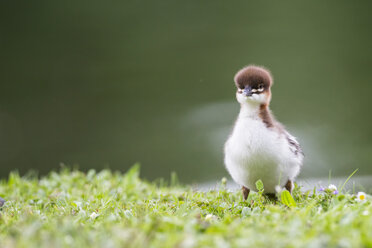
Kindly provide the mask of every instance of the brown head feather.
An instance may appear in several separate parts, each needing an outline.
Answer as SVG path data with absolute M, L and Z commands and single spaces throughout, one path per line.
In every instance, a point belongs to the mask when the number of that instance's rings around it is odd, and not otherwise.
M 256 86 L 263 83 L 265 90 L 271 89 L 270 88 L 273 83 L 273 80 L 270 72 L 266 68 L 258 66 L 251 65 L 246 67 L 245 67 L 239 71 L 237 73 L 234 78 L 235 83 L 238 88 L 243 89 L 244 89 L 246 85 L 252 86 Z

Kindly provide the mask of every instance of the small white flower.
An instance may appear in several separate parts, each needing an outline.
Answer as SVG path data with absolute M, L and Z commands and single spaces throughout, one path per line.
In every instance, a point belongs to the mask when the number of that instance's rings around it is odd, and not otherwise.
M 317 212 L 318 214 L 322 212 L 323 210 L 322 206 L 319 206 L 317 210 Z
M 90 218 L 94 220 L 95 219 L 100 215 L 95 212 L 93 212 L 90 216 Z
M 363 217 L 364 216 L 368 216 L 370 212 L 367 210 L 366 210 L 362 212 Z
M 133 215 L 132 210 L 126 210 L 125 209 L 124 214 L 127 219 L 131 219 L 129 218 L 133 217 Z
M 219 205 L 219 206 L 223 208 L 230 208 L 231 206 L 231 204 L 226 204 L 228 203 L 224 202 Z
M 208 214 L 207 216 L 206 214 L 205 220 L 208 221 L 216 220 L 218 218 L 212 214 Z
M 334 184 L 330 184 L 328 188 L 332 191 L 336 191 L 337 189 L 337 188 Z
M 246 207 L 245 206 L 242 210 L 241 214 L 243 215 L 241 216 L 249 216 L 251 213 L 252 212 L 250 208 Z
M 358 192 L 357 197 L 357 199 L 356 200 L 360 202 L 362 202 L 366 201 L 366 193 L 362 192 Z

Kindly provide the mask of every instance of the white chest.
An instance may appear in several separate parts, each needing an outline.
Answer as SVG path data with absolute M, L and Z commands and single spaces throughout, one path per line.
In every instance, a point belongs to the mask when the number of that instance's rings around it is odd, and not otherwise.
M 225 145 L 225 164 L 227 169 L 232 177 L 238 184 L 243 185 L 255 191 L 255 183 L 258 179 L 263 181 L 266 192 L 275 192 L 275 186 L 279 184 L 284 185 L 288 179 L 293 179 L 298 173 L 299 169 L 299 165 L 289 148 L 287 140 L 284 136 L 270 128 L 267 128 L 260 118 L 252 116 L 245 117 L 239 116 L 232 133 Z

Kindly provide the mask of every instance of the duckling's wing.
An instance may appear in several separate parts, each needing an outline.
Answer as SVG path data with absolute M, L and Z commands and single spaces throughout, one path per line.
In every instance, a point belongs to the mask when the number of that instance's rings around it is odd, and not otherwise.
M 303 151 L 299 143 L 294 136 L 293 136 L 287 132 L 285 132 L 286 138 L 289 144 L 290 148 L 291 151 L 297 156 L 302 156 L 303 158 L 304 154 Z

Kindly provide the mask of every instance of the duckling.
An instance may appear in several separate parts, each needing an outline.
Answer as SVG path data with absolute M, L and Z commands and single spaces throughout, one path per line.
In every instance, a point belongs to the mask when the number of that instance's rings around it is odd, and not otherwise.
M 265 67 L 250 65 L 238 71 L 234 78 L 235 84 L 237 88 L 236 93 L 236 98 L 240 105 L 240 111 L 233 129 L 224 146 L 224 159 L 225 165 L 229 173 L 235 182 L 242 186 L 243 199 L 246 200 L 251 190 L 256 190 L 255 183 L 260 179 L 264 185 L 264 192 L 272 195 L 275 193 L 278 186 L 281 188 L 285 187 L 288 191 L 292 192 L 294 180 L 299 173 L 303 163 L 304 154 L 296 138 L 289 133 L 280 122 L 276 120 L 269 109 L 269 105 L 272 97 L 271 90 L 273 83 L 273 79 L 270 73 Z

